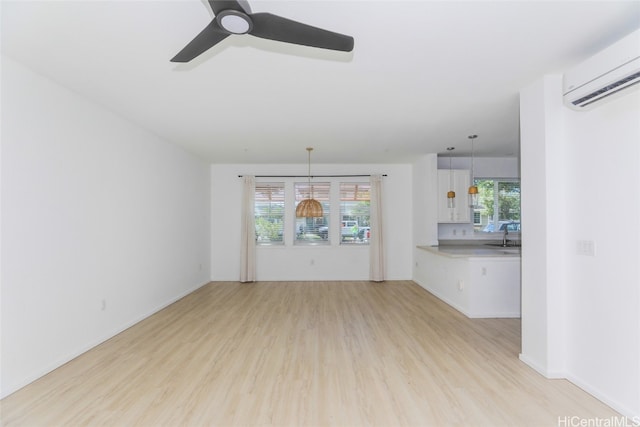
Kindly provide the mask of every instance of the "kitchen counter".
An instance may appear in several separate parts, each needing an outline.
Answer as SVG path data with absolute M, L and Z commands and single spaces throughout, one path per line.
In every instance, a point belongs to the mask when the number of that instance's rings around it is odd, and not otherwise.
M 431 252 L 440 255 L 452 258 L 485 258 L 489 257 L 493 258 L 516 257 L 521 257 L 521 247 L 509 246 L 505 247 L 497 246 L 483 245 L 450 245 L 428 246 L 417 246 L 417 248 Z
M 502 247 L 485 244 L 489 242 L 471 242 L 448 244 L 441 242 L 439 246 L 417 246 L 415 253 L 414 281 L 433 294 L 470 318 L 505 317 L 520 317 L 520 278 L 521 248 L 517 246 Z

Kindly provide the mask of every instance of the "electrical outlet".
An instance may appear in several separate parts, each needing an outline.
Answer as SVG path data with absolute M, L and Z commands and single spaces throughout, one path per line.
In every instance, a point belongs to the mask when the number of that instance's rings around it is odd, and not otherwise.
M 586 256 L 595 256 L 595 242 L 592 240 L 578 240 L 576 243 L 576 254 Z

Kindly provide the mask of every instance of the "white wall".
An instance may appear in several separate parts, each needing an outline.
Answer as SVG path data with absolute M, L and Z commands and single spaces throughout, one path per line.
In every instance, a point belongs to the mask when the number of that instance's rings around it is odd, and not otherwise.
M 521 213 L 523 226 L 522 237 L 522 351 L 520 358 L 548 377 L 564 377 L 564 294 L 566 245 L 565 240 L 565 198 L 564 183 L 566 179 L 566 170 L 562 165 L 566 160 L 565 156 L 562 119 L 564 110 L 561 95 L 561 76 L 554 75 L 546 77 L 522 90 L 520 96 L 521 122 Z
M 476 178 L 520 178 L 519 163 L 519 159 L 516 157 L 476 157 L 474 160 L 474 174 Z M 451 164 L 452 169 L 464 169 L 471 170 L 471 157 L 452 157 Z M 449 159 L 446 155 L 438 156 L 438 169 L 449 169 Z
M 623 412 L 640 416 L 640 190 L 640 93 L 636 92 L 588 112 L 565 111 L 565 132 L 568 155 L 565 166 L 566 194 L 572 195 L 567 207 L 566 240 L 568 247 L 566 260 L 567 278 L 566 296 L 569 302 L 566 313 L 567 343 L 566 365 L 569 379 L 607 401 Z M 575 249 L 577 241 L 593 241 L 595 245 L 595 256 L 577 255 Z
M 267 175 L 306 175 L 307 164 L 289 165 L 259 165 L 245 164 L 235 165 L 213 164 L 211 168 L 211 262 L 212 268 L 211 279 L 215 281 L 238 280 L 240 265 L 240 212 L 242 185 L 238 174 Z M 369 280 L 369 251 L 367 246 L 340 246 L 338 241 L 332 241 L 331 246 L 295 246 L 288 244 L 281 246 L 258 247 L 256 253 L 256 277 L 258 281 L 279 280 Z M 411 279 L 412 247 L 412 170 L 411 165 L 312 165 L 312 175 L 333 174 L 366 174 L 381 173 L 389 175 L 383 178 L 385 235 L 387 260 L 387 280 L 402 280 Z M 267 179 L 266 181 L 294 182 L 301 179 Z
M 2 57 L 2 235 L 1 306 L 2 310 L 1 395 L 5 396 L 207 282 L 209 277 L 209 166 L 191 155 L 69 91 Z
M 416 246 L 422 245 L 424 246 L 437 245 L 438 241 L 438 232 L 437 217 L 438 213 L 437 200 L 437 191 L 438 187 L 437 178 L 437 155 L 432 153 L 416 159 L 413 166 L 413 198 L 414 202 L 413 225 L 413 248 L 415 254 L 417 250 Z
M 523 222 L 522 283 L 522 360 L 547 376 L 564 376 L 627 416 L 640 418 L 640 206 L 638 188 L 640 181 L 640 94 L 636 92 L 586 112 L 575 112 L 562 105 L 561 76 L 547 76 L 521 91 L 522 216 Z M 595 256 L 577 254 L 578 242 L 594 242 Z

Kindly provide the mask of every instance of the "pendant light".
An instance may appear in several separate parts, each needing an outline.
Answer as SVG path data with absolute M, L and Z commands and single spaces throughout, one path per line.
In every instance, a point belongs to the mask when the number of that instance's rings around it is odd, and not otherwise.
M 478 189 L 474 182 L 474 140 L 479 136 L 475 135 L 469 135 L 468 137 L 471 141 L 471 185 L 468 190 L 469 208 L 476 208 L 478 205 Z
M 453 180 L 452 161 L 452 152 L 456 147 L 447 147 L 447 151 L 449 152 L 449 189 L 450 189 L 447 193 L 447 206 L 450 210 L 455 208 L 455 191 L 453 190 L 454 186 Z
M 296 208 L 296 217 L 304 217 L 308 218 L 313 217 L 323 217 L 323 211 L 321 203 L 313 198 L 313 193 L 311 185 L 311 171 L 310 167 L 311 161 L 311 151 L 314 149 L 311 147 L 307 147 L 306 149 L 308 152 L 308 181 L 309 197 L 298 204 Z

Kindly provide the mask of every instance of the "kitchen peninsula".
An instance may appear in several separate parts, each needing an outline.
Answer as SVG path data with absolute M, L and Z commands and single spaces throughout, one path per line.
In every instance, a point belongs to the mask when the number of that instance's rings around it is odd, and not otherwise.
M 520 318 L 520 247 L 504 247 L 478 243 L 461 245 L 417 246 L 414 279 L 418 284 L 442 300 L 470 318 Z

